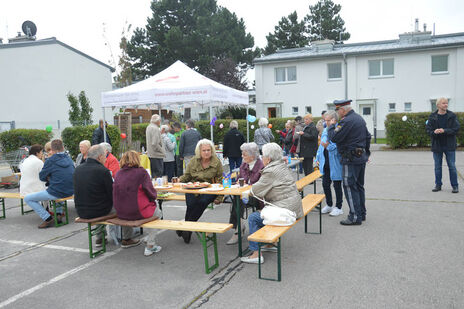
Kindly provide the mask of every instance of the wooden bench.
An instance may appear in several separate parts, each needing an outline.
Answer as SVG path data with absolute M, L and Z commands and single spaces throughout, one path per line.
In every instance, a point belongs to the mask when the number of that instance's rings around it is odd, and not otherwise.
M 296 181 L 297 190 L 302 193 L 301 194 L 301 195 L 303 199 L 303 191 L 304 187 L 312 183 L 314 184 L 314 194 L 316 194 L 316 180 L 323 176 L 322 175 L 319 170 L 315 170 L 310 174 Z
M 74 198 L 71 196 L 69 197 L 49 201 L 51 206 L 53 207 L 55 226 L 56 227 L 68 224 L 69 223 L 68 218 L 67 201 Z M 21 213 L 22 215 L 33 212 L 33 209 L 25 211 L 24 208 L 24 198 L 19 192 L 13 193 L 15 192 L 0 192 L 0 200 L 2 204 L 2 216 L 0 216 L 0 219 L 6 219 L 5 202 L 5 198 L 15 199 L 19 199 L 21 206 Z M 56 215 L 56 211 L 57 203 L 62 203 L 60 202 L 64 202 L 65 217 L 66 221 L 59 223 Z
M 221 223 L 199 222 L 172 220 L 163 220 L 161 219 L 155 220 L 148 218 L 154 221 L 147 222 L 143 222 L 143 220 L 132 221 L 122 220 L 117 218 L 111 219 L 105 219 L 104 221 L 96 220 L 92 220 L 92 222 L 84 221 L 78 218 L 75 222 L 88 223 L 89 225 L 89 249 L 91 249 L 92 236 L 96 235 L 99 232 L 90 233 L 91 227 L 93 225 L 101 224 L 108 225 L 116 225 L 136 227 L 152 229 L 169 230 L 175 230 L 195 232 L 202 245 L 203 249 L 205 266 L 205 271 L 208 275 L 213 270 L 219 266 L 217 243 L 216 233 L 224 233 L 232 228 L 232 224 Z M 215 261 L 213 265 L 209 266 L 208 252 L 208 248 L 213 245 Z M 97 255 L 93 255 L 90 251 L 90 257 L 92 258 Z
M 78 217 L 75 220 L 76 223 L 87 223 L 88 225 L 89 250 L 90 258 L 93 258 L 97 256 L 106 252 L 106 241 L 104 241 L 105 237 L 105 234 L 104 229 L 101 228 L 101 225 L 99 225 L 94 228 L 92 228 L 92 224 L 93 225 L 97 222 L 99 222 L 118 217 L 115 213 L 108 215 L 91 219 L 85 219 Z M 95 236 L 99 234 L 101 234 L 102 244 L 102 249 L 99 250 L 95 252 L 93 251 L 92 240 L 92 236 Z
M 308 233 L 307 228 L 307 216 L 315 207 L 320 206 L 325 197 L 325 194 L 310 194 L 303 198 L 302 202 L 303 208 L 303 217 L 299 218 L 293 225 L 289 226 L 275 226 L 267 225 L 263 227 L 251 235 L 248 236 L 248 240 L 258 242 L 258 252 L 261 257 L 261 246 L 271 244 L 272 246 L 277 248 L 277 279 L 263 278 L 261 274 L 261 265 L 260 260 L 258 266 L 259 278 L 262 279 L 276 281 L 281 281 L 281 237 L 295 225 L 304 217 L 305 223 L 305 233 Z M 320 230 L 319 234 L 322 234 L 321 223 L 322 223 L 320 218 Z M 273 244 L 277 243 L 277 245 Z

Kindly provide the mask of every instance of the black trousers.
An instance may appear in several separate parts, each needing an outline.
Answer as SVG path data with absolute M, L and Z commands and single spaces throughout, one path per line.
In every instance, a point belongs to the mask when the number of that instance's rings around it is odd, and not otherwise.
M 163 173 L 163 159 L 155 158 L 149 158 L 150 160 L 151 173 L 152 178 L 155 178 L 162 177 Z
M 185 194 L 187 208 L 185 216 L 185 221 L 198 221 L 208 205 L 216 199 L 217 195 L 197 194 L 199 195 L 191 194 Z
M 340 180 L 336 181 L 338 180 L 331 181 L 330 174 L 330 166 L 328 160 L 326 160 L 324 166 L 324 173 L 322 183 L 326 200 L 327 205 L 331 207 L 333 204 L 331 187 L 331 183 L 333 182 L 333 186 L 335 191 L 336 201 L 336 202 L 335 206 L 340 209 L 342 208 L 343 196 L 342 185 L 342 181 Z
M 303 168 L 305 176 L 306 176 L 310 174 L 314 171 L 313 166 L 313 157 L 304 157 L 303 163 Z
M 168 177 L 168 181 L 171 182 L 173 175 L 174 177 L 175 169 L 175 161 L 170 161 L 172 162 L 163 162 L 164 168 L 163 175 L 167 175 Z
M 181 160 L 179 155 L 175 155 L 176 170 L 175 173 L 176 176 L 179 177 L 183 175 L 183 160 Z

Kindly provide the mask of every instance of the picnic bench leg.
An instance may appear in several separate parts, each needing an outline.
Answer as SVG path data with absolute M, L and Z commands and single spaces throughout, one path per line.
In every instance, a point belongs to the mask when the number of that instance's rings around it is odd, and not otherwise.
M 307 218 L 307 214 L 305 217 L 305 233 L 308 234 L 322 234 L 322 211 L 321 213 L 322 207 L 322 200 L 316 207 L 319 211 L 319 233 L 315 232 L 308 232 L 308 227 Z
M 53 208 L 53 215 L 54 217 L 55 227 L 64 226 L 62 225 L 67 225 L 69 222 L 68 218 L 67 201 L 64 201 L 64 205 L 63 206 L 65 213 L 65 222 L 58 223 L 57 212 L 56 210 L 57 206 L 57 202 L 53 200 L 54 201 L 51 201 Z
M 88 228 L 89 246 L 89 250 L 90 258 L 93 258 L 97 256 L 106 252 L 106 248 L 105 233 L 104 234 L 105 227 L 102 225 L 98 225 L 97 224 L 95 228 L 92 228 L 92 224 L 88 222 Z M 92 240 L 93 236 L 95 236 L 99 234 L 100 233 L 101 233 L 102 241 L 102 249 L 101 249 L 97 251 L 93 252 L 93 245 Z
M 20 199 L 21 213 L 22 215 L 33 212 L 35 211 L 33 209 L 27 210 L 25 212 L 24 207 L 24 200 L 22 199 Z
M 2 216 L 0 216 L 0 219 L 5 219 L 6 217 L 5 204 L 5 200 L 4 198 L 0 198 L 1 199 L 2 207 Z
M 261 259 L 258 259 L 258 265 L 259 279 L 267 280 L 272 281 L 276 281 L 280 282 L 281 280 L 281 238 L 278 239 L 277 246 L 273 244 L 272 245 L 272 246 L 277 248 L 277 279 L 271 278 L 266 278 L 262 277 L 261 266 Z M 268 245 L 270 244 L 262 243 L 258 243 L 258 257 L 262 256 L 261 255 L 261 247 L 264 245 Z
M 218 254 L 217 245 L 217 240 L 216 233 L 213 233 L 212 236 L 208 236 L 205 232 L 195 232 L 202 245 L 204 253 L 205 270 L 206 274 L 209 274 L 213 270 L 219 266 Z M 209 266 L 208 251 L 208 246 L 209 248 L 212 244 L 214 248 L 215 264 Z M 212 242 L 213 243 L 208 245 L 208 242 Z
M 239 196 L 235 196 L 237 195 L 233 196 L 233 203 L 235 208 L 237 221 L 238 241 L 238 256 L 241 257 L 242 257 L 242 231 L 241 224 L 240 207 L 240 203 Z

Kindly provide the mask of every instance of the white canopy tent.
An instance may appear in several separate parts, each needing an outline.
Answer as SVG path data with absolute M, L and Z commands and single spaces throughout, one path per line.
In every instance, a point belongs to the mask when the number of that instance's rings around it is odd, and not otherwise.
M 143 105 L 153 108 L 157 106 L 160 111 L 163 108 L 173 110 L 177 110 L 198 105 L 203 106 L 209 106 L 210 122 L 212 118 L 212 106 L 235 105 L 240 105 L 248 107 L 249 101 L 247 92 L 237 90 L 223 85 L 208 78 L 193 70 L 180 61 L 176 61 L 175 63 L 159 73 L 147 79 L 126 87 L 112 91 L 102 93 L 101 97 L 102 101 L 103 116 L 105 107 L 135 107 Z M 211 125 L 211 140 L 213 140 L 213 129 Z

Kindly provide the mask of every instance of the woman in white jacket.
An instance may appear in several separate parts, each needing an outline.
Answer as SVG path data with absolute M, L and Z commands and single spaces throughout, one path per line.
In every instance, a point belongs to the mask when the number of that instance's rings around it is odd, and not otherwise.
M 40 181 L 39 176 L 39 172 L 41 171 L 44 164 L 43 159 L 43 149 L 42 145 L 35 144 L 30 147 L 29 153 L 29 157 L 22 162 L 19 167 L 21 172 L 20 187 L 20 195 L 24 196 L 28 194 L 46 190 L 45 189 L 45 182 Z
M 168 180 L 170 183 L 173 176 L 174 176 L 175 168 L 175 155 L 176 141 L 174 136 L 169 133 L 170 127 L 167 125 L 162 125 L 160 129 L 164 148 L 165 152 L 165 156 L 163 159 L 163 175 L 168 175 Z

